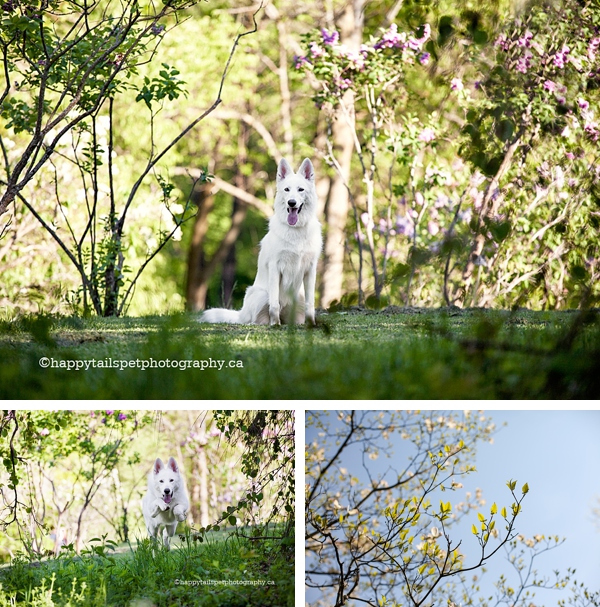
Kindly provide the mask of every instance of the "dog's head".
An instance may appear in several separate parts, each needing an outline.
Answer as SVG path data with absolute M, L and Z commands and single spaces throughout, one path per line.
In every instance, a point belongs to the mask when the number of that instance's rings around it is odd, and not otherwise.
M 310 160 L 306 158 L 301 164 L 296 174 L 284 158 L 279 162 L 277 174 L 277 193 L 275 203 L 275 214 L 290 227 L 303 227 L 316 212 L 316 198 L 314 169 Z
M 170 457 L 166 466 L 159 457 L 157 458 L 153 467 L 152 479 L 155 490 L 163 501 L 168 504 L 170 503 L 180 487 L 181 482 L 179 468 L 173 457 Z

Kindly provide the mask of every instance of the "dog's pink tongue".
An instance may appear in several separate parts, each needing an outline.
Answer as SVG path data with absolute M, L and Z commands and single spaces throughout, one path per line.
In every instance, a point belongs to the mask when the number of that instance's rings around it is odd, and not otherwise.
M 287 220 L 289 225 L 292 226 L 296 225 L 296 224 L 298 220 L 298 210 L 295 208 L 291 208 L 290 210 L 289 208 Z
M 172 496 L 170 495 L 165 495 L 163 499 L 164 502 L 168 504 L 172 501 Z

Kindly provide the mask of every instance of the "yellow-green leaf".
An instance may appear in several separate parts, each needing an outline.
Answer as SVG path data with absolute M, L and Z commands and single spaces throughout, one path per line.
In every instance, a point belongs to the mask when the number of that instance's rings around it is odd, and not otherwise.
M 506 508 L 504 506 L 501 511 L 501 514 L 503 518 L 506 518 L 507 514 Z
M 525 494 L 529 491 L 529 487 L 527 483 L 525 483 L 522 488 L 522 493 Z
M 472 529 L 472 533 L 475 535 L 477 535 L 478 531 L 475 525 L 473 523 Z
M 478 513 L 478 518 L 480 522 L 484 522 L 485 520 L 485 518 L 483 514 L 482 513 Z
M 419 567 L 418 572 L 421 576 L 423 574 L 427 566 L 427 564 L 426 563 Z
M 494 502 L 491 508 L 491 514 L 494 515 L 497 513 L 497 506 Z

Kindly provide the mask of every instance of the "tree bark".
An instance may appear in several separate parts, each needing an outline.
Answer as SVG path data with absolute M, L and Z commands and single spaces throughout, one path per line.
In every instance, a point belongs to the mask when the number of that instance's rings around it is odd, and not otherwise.
M 321 305 L 327 308 L 333 301 L 341 299 L 343 292 L 344 263 L 347 221 L 350 207 L 349 193 L 347 187 L 350 176 L 350 169 L 354 145 L 352 128 L 345 117 L 339 112 L 332 125 L 332 133 L 334 152 L 340 166 L 341 174 L 336 173 L 331 181 L 325 209 L 326 228 L 325 232 L 323 274 L 321 297 Z M 347 4 L 343 13 L 337 24 L 340 30 L 341 42 L 352 50 L 358 51 L 362 41 L 364 0 L 354 0 Z M 347 91 L 342 100 L 353 115 L 354 102 L 353 92 Z

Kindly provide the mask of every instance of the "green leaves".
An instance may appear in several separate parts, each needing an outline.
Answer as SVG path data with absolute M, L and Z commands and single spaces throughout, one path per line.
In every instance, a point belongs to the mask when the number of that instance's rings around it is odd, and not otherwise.
M 137 102 L 143 100 L 149 109 L 152 109 L 152 103 L 156 101 L 161 101 L 167 98 L 172 101 L 177 98 L 182 94 L 187 97 L 187 92 L 184 88 L 185 82 L 176 77 L 181 73 L 176 68 L 170 67 L 168 64 L 162 63 L 163 69 L 159 72 L 159 76 L 151 79 L 146 76 L 142 87 L 136 98 Z
M 494 502 L 491 508 L 491 514 L 494 515 L 497 513 L 497 506 Z

